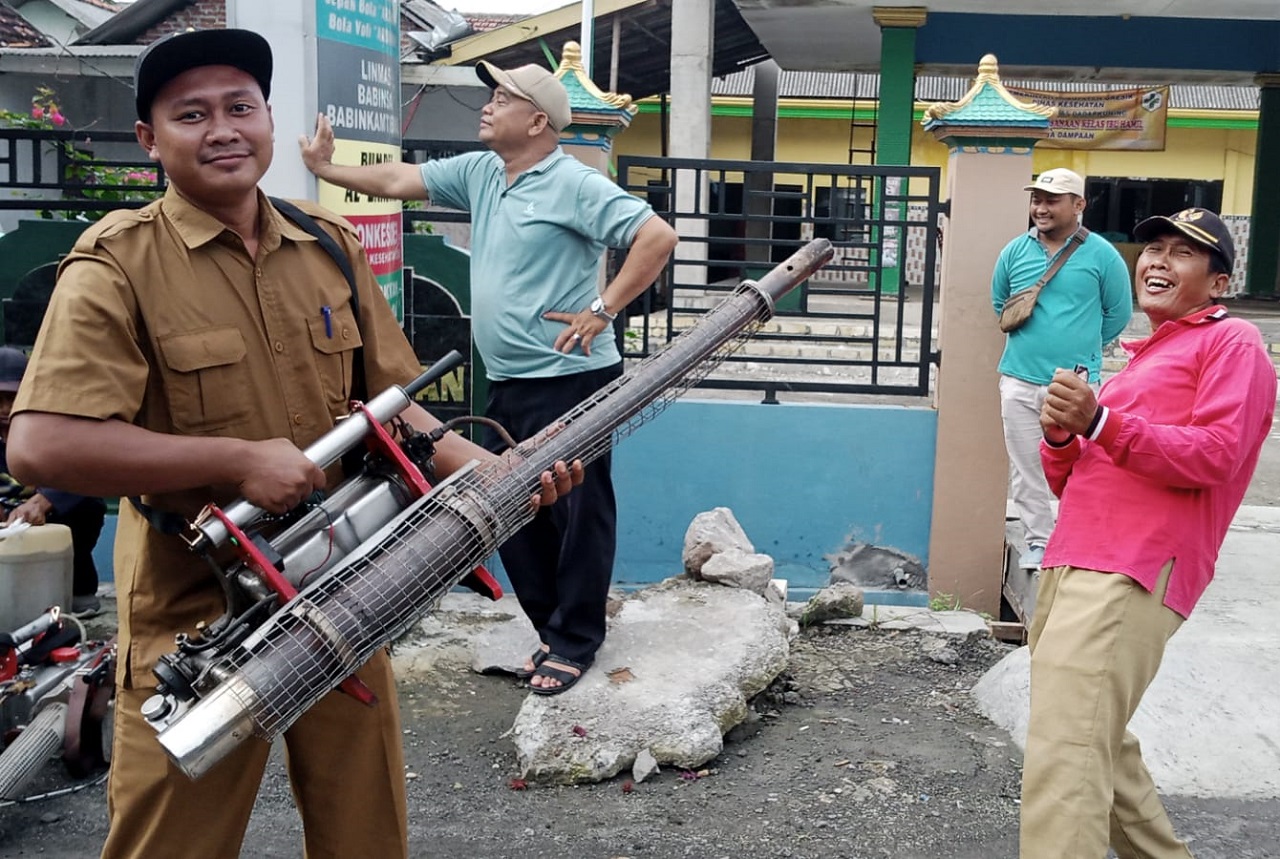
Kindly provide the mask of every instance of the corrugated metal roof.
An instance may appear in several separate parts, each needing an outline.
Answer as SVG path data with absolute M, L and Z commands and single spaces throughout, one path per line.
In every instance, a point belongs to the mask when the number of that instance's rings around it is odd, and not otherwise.
M 82 58 L 135 58 L 147 46 L 139 44 L 115 45 L 94 45 L 63 47 L 48 44 L 40 47 L 26 48 L 21 51 L 5 52 L 4 57 L 11 59 L 15 57 L 48 58 L 76 61 Z M 93 70 L 85 76 L 91 76 Z
M 783 70 L 779 76 L 779 97 L 790 98 L 877 99 L 879 87 L 879 74 L 870 73 L 834 72 L 799 72 Z M 1222 110 L 1259 110 L 1259 91 L 1257 87 L 1245 86 L 1173 84 L 1170 93 L 1171 107 L 1183 109 Z M 916 82 L 916 100 L 927 102 L 960 100 L 972 85 L 972 78 L 946 77 L 919 77 Z M 1161 85 L 1161 82 L 1138 82 L 1122 85 L 1091 82 L 1015 80 L 1004 80 L 1005 85 L 1066 92 L 1092 92 L 1144 85 Z M 712 94 L 724 96 L 751 96 L 754 80 L 754 68 L 748 68 L 712 81 Z

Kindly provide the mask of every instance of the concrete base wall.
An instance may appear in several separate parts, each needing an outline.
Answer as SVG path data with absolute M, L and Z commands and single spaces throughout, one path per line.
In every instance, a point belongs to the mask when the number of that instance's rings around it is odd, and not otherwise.
M 853 542 L 867 542 L 907 553 L 927 565 L 937 413 L 927 408 L 795 404 L 783 405 L 712 401 L 680 401 L 622 443 L 613 454 L 620 527 L 615 579 L 619 585 L 653 581 L 680 573 L 684 533 L 695 515 L 718 506 L 730 507 L 759 552 L 773 556 L 778 576 L 788 579 L 793 590 L 825 586 L 831 569 L 828 558 Z
M 907 553 L 927 566 L 937 413 L 928 408 L 745 403 L 714 401 L 680 401 L 614 449 L 614 475 L 619 507 L 619 540 L 614 582 L 622 586 L 650 583 L 681 573 L 684 535 L 694 515 L 718 506 L 730 507 L 759 552 L 773 556 L 778 576 L 789 579 L 794 599 L 828 582 L 831 556 L 854 542 L 865 542 Z M 94 553 L 103 583 L 110 583 L 115 516 L 111 516 Z M 924 602 L 926 593 L 889 592 L 868 595 L 868 602 Z M 489 568 L 506 582 L 499 560 L 494 557 Z

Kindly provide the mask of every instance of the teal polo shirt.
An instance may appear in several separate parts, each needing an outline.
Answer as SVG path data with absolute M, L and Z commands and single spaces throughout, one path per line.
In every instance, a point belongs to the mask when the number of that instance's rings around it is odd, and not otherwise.
M 1113 245 L 1097 234 L 1091 232 L 1042 290 L 1028 322 L 1008 335 L 998 372 L 1038 385 L 1048 385 L 1056 368 L 1073 369 L 1076 364 L 1088 367 L 1090 382 L 1100 382 L 1102 348 L 1121 334 L 1132 314 L 1132 283 L 1127 264 Z M 992 276 L 992 302 L 997 318 L 1010 295 L 1035 284 L 1061 252 L 1050 256 L 1034 228 L 1011 241 L 1000 254 Z
M 547 310 L 576 312 L 588 307 L 598 294 L 604 249 L 629 247 L 640 227 L 655 214 L 648 204 L 622 190 L 616 183 L 558 149 L 507 185 L 503 160 L 491 151 L 473 152 L 420 165 L 431 203 L 472 213 L 471 282 L 473 336 L 491 380 L 553 377 L 611 366 L 621 359 L 609 328 L 591 343 L 592 354 L 586 357 L 578 347 L 566 355 L 552 348 L 565 323 L 542 319 Z

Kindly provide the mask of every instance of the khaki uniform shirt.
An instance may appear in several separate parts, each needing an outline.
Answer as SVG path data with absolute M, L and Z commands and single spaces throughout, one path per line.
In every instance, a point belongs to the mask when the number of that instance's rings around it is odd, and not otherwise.
M 333 427 L 334 420 L 347 412 L 351 394 L 353 350 L 362 345 L 368 398 L 392 384 L 406 384 L 421 368 L 373 276 L 355 232 L 345 220 L 302 200 L 297 204 L 325 227 L 351 258 L 357 278 L 361 319 L 357 326 L 346 279 L 318 242 L 275 210 L 260 192 L 259 257 L 251 259 L 238 235 L 170 189 L 164 198 L 136 211 L 116 211 L 86 230 L 59 268 L 58 280 L 13 411 L 39 411 L 96 419 L 120 419 L 161 433 L 259 440 L 283 436 L 302 448 Z M 120 681 L 128 688 L 155 685 L 151 669 L 160 655 L 173 650 L 175 633 L 193 631 L 197 621 L 212 621 L 224 611 L 223 592 L 213 571 L 177 537 L 158 533 L 128 504 L 121 504 L 114 558 L 120 622 Z M 235 490 L 206 487 L 144 498 L 152 506 L 192 519 L 207 502 L 229 503 Z M 331 309 L 328 327 L 323 308 Z

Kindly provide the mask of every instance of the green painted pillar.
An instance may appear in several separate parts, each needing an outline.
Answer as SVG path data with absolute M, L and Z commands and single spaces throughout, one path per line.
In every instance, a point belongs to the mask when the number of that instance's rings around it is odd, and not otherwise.
M 917 29 L 927 20 L 924 7 L 874 7 L 872 16 L 881 29 L 881 65 L 876 134 L 875 161 L 877 165 L 905 166 L 910 164 L 913 123 L 916 48 Z M 879 241 L 880 289 L 883 293 L 897 294 L 902 277 L 905 231 L 896 227 L 886 227 Z M 878 183 L 874 193 L 880 204 L 876 207 L 887 220 L 902 220 L 907 212 L 906 202 L 892 199 L 908 191 L 901 179 L 889 177 Z M 877 281 L 873 272 L 873 287 Z
M 1254 173 L 1254 186 L 1245 292 L 1250 296 L 1270 298 L 1277 297 L 1277 283 L 1280 278 L 1280 209 L 1273 204 L 1280 196 L 1280 74 L 1258 75 L 1257 82 L 1260 88 L 1260 105 Z

